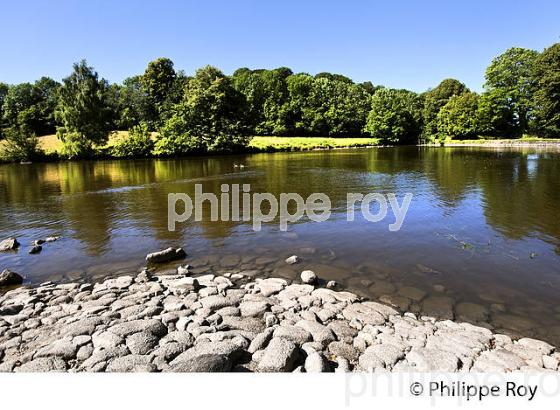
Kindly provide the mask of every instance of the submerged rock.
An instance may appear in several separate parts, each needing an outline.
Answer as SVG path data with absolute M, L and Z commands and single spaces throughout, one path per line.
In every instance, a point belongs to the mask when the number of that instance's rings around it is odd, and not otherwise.
M 29 254 L 39 254 L 42 250 L 43 249 L 41 245 L 35 245 L 29 250 Z
M 0 286 L 6 286 L 19 285 L 23 283 L 23 277 L 17 273 L 12 271 L 8 269 L 6 269 L 0 273 Z
M 5 239 L 0 242 L 0 251 L 8 251 L 15 250 L 19 247 L 19 243 L 15 237 L 11 237 L 6 239 Z
M 166 249 L 161 251 L 148 254 L 146 257 L 146 261 L 150 263 L 163 263 L 179 259 L 186 257 L 185 251 L 181 248 L 174 248 L 170 247 Z

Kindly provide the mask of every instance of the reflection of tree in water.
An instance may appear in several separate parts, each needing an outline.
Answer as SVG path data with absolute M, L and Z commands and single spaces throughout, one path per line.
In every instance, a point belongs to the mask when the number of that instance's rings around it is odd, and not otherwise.
M 560 254 L 560 220 L 557 207 L 560 202 L 559 178 L 560 168 L 557 155 L 546 153 L 536 156 L 516 152 L 515 155 L 508 155 L 505 162 L 502 154 L 502 161 L 496 162 L 496 166 L 480 175 L 479 179 L 484 198 L 484 213 L 488 222 L 508 238 L 519 239 L 533 235 L 537 232 L 542 234 L 541 239 L 551 242 L 556 248 L 556 252 Z
M 5 211 L 0 214 L 0 222 L 4 229 L 36 228 L 39 223 L 61 231 L 65 225 L 71 228 L 90 254 L 99 255 L 106 251 L 116 228 L 131 228 L 164 243 L 184 243 L 194 235 L 216 240 L 229 237 L 237 230 L 249 230 L 253 222 L 211 222 L 210 217 L 210 203 L 204 202 L 202 222 L 189 221 L 178 225 L 177 232 L 167 231 L 167 197 L 169 193 L 184 192 L 194 198 L 195 183 L 202 184 L 204 192 L 212 192 L 219 196 L 221 184 L 251 184 L 251 192 L 271 192 L 277 199 L 283 192 L 300 194 L 304 199 L 313 193 L 321 192 L 330 196 L 332 207 L 344 213 L 347 192 L 411 192 L 435 195 L 446 209 L 453 209 L 466 201 L 470 193 L 480 191 L 481 205 L 488 223 L 508 238 L 519 239 L 538 233 L 559 249 L 560 219 L 556 215 L 556 206 L 560 202 L 558 154 L 519 150 L 499 151 L 482 149 L 401 147 L 363 150 L 317 151 L 310 152 L 200 157 L 180 159 L 82 162 L 63 162 L 55 164 L 7 165 L 0 167 L 0 198 Z M 25 216 L 24 220 L 13 220 L 19 209 Z M 296 205 L 292 200 L 288 210 L 293 214 Z M 53 221 L 60 221 L 60 226 L 52 225 Z

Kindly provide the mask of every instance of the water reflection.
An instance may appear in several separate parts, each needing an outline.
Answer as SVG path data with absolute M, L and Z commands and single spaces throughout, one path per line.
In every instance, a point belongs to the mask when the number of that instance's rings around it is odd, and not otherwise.
M 329 275 L 376 296 L 398 295 L 399 289 L 408 286 L 422 288 L 429 296 L 437 284 L 446 288 L 445 294 L 457 302 L 468 300 L 487 305 L 505 304 L 510 306 L 507 314 L 529 317 L 560 337 L 560 312 L 555 311 L 560 283 L 560 218 L 556 217 L 560 202 L 560 155 L 557 151 L 531 149 L 435 148 L 402 147 L 371 149 L 206 157 L 172 160 L 147 160 L 80 162 L 0 166 L 0 237 L 17 236 L 24 246 L 18 253 L 0 254 L 0 268 L 10 267 L 28 275 L 28 280 L 35 284 L 47 279 L 97 277 L 141 267 L 146 252 L 167 246 L 184 245 L 193 261 L 210 256 L 227 268 L 235 254 L 245 270 L 256 267 L 264 273 L 296 277 L 298 272 L 287 270 L 280 260 L 301 249 L 314 250 L 305 259 Z M 211 222 L 209 204 L 205 203 L 203 222 L 187 222 L 174 232 L 167 231 L 167 193 L 179 192 L 193 195 L 196 182 L 202 184 L 204 192 L 220 193 L 220 184 L 250 184 L 253 192 L 295 192 L 305 198 L 316 192 L 328 193 L 333 206 L 333 218 L 324 224 L 311 223 L 304 219 L 284 233 L 278 231 L 278 221 L 266 225 L 261 233 L 252 232 L 250 222 Z M 402 230 L 393 234 L 386 228 L 393 220 L 373 225 L 362 220 L 350 223 L 345 220 L 347 192 L 366 193 L 373 191 L 384 193 L 393 192 L 400 196 L 412 191 L 414 198 Z M 41 255 L 27 255 L 26 248 L 34 239 L 60 234 L 64 239 L 44 249 Z M 254 263 L 264 258 L 270 261 L 264 264 Z

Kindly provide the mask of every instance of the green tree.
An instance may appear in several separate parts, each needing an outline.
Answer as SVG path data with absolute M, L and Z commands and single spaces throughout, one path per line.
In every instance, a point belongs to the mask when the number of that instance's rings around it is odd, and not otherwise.
M 492 95 L 487 102 L 492 101 L 497 109 L 493 110 L 494 114 L 502 112 L 502 107 L 507 107 L 508 111 L 503 121 L 494 121 L 495 124 L 507 124 L 511 122 L 511 129 L 494 129 L 499 136 L 511 132 L 513 137 L 520 136 L 529 130 L 529 124 L 532 118 L 533 104 L 533 96 L 536 88 L 535 73 L 535 64 L 539 54 L 536 50 L 513 47 L 494 59 L 487 69 L 485 75 L 485 90 Z
M 246 101 L 243 95 L 235 89 L 230 78 L 214 67 L 206 66 L 196 72 L 195 77 L 188 81 L 183 101 L 175 106 L 172 114 L 160 131 L 160 135 L 156 143 L 155 150 L 156 155 L 174 155 L 192 152 L 224 151 L 233 150 L 246 146 L 250 140 L 249 129 L 246 124 Z
M 75 63 L 73 67 L 73 73 L 63 80 L 63 84 L 60 88 L 57 109 L 55 113 L 57 120 L 62 126 L 57 129 L 57 134 L 64 144 L 64 154 L 71 158 L 91 154 L 94 146 L 106 143 L 113 126 L 112 122 L 113 117 L 109 100 L 109 86 L 106 80 L 98 78 L 98 73 L 83 60 L 79 63 Z
M 372 137 L 379 138 L 383 144 L 407 144 L 416 143 L 421 131 L 421 114 L 422 100 L 416 93 L 406 90 L 389 89 L 384 88 L 377 91 L 372 97 L 371 110 L 368 115 L 366 124 L 364 128 L 365 132 L 369 133 Z
M 545 137 L 560 137 L 560 43 L 557 43 L 544 50 L 537 60 L 535 67 L 537 86 L 537 90 L 534 97 L 536 124 L 536 131 L 538 135 Z
M 141 77 L 141 81 L 143 88 L 160 119 L 165 112 L 170 109 L 171 102 L 169 101 L 171 96 L 176 96 L 176 83 L 177 75 L 172 60 L 165 58 L 159 58 L 149 63 L 144 73 Z M 179 97 L 182 97 L 182 91 L 181 89 Z
M 8 91 L 3 99 L 2 116 L 2 120 L 4 127 L 17 128 L 21 130 L 26 130 L 36 135 L 44 135 L 53 133 L 55 129 L 54 113 L 57 101 L 57 92 L 59 85 L 57 82 L 47 77 L 44 77 L 32 84 L 30 83 L 24 83 L 9 87 Z
M 440 110 L 449 100 L 453 96 L 462 94 L 469 91 L 467 87 L 462 83 L 455 79 L 448 78 L 444 80 L 436 87 L 428 91 L 424 95 L 424 104 L 422 112 L 424 125 L 422 135 L 427 140 L 437 136 L 438 132 L 437 123 L 437 117 Z
M 478 125 L 477 116 L 479 97 L 476 93 L 470 92 L 466 92 L 459 95 L 452 96 L 449 100 L 440 110 L 437 116 L 437 127 L 442 139 L 449 137 L 453 139 L 461 139 L 476 138 L 478 134 Z
M 116 125 L 117 129 L 122 130 L 128 129 L 141 123 L 145 123 L 150 129 L 155 129 L 158 118 L 158 114 L 156 108 L 152 103 L 142 84 L 142 76 L 133 76 L 125 79 L 121 86 L 114 87 L 114 99 L 115 109 L 117 113 Z
M 3 137 L 3 134 L 2 129 L 4 128 L 3 117 L 3 105 L 4 101 L 9 89 L 9 87 L 7 84 L 0 82 L 0 141 Z

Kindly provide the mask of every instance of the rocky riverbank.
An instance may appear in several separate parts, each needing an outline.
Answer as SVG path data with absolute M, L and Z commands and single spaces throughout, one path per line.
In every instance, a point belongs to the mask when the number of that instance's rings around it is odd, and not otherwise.
M 353 293 L 335 289 L 336 283 L 329 283 L 329 288 L 320 286 L 313 272 L 303 272 L 302 280 L 295 284 L 279 278 L 255 279 L 239 274 L 206 274 L 193 277 L 186 268 L 179 268 L 176 274 L 152 275 L 146 270 L 135 276 L 122 276 L 94 284 L 61 284 L 45 283 L 35 288 L 21 287 L 0 296 L 0 371 L 31 372 L 59 371 L 118 372 L 201 372 L 224 371 L 254 372 L 405 371 L 559 371 L 560 351 L 545 342 L 528 338 L 515 340 L 482 327 L 407 313 L 401 314 L 391 307 L 372 301 L 363 300 Z

